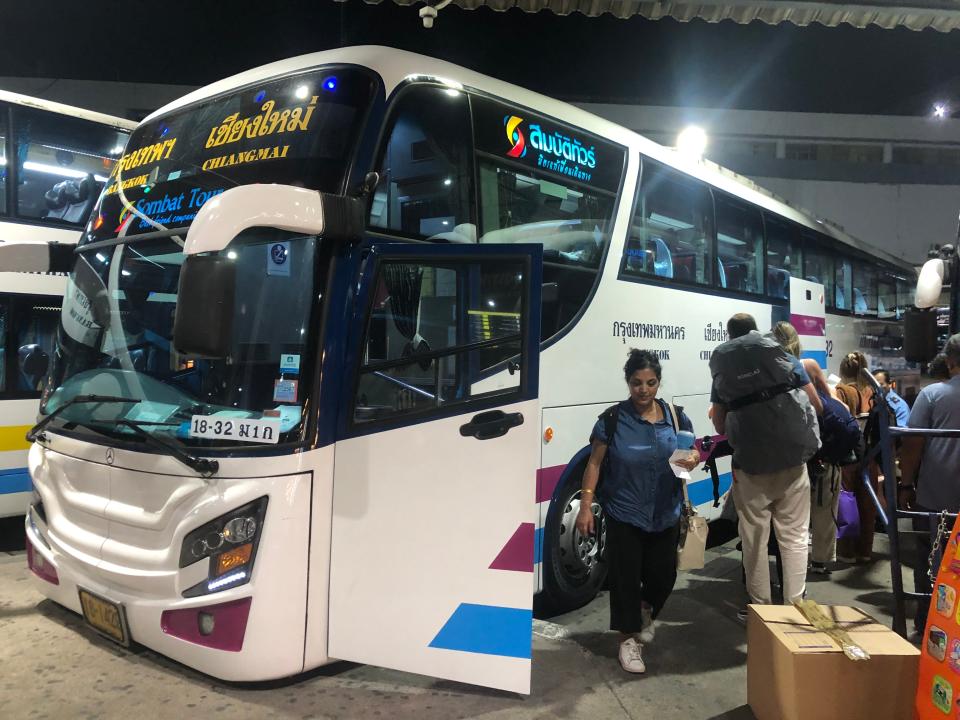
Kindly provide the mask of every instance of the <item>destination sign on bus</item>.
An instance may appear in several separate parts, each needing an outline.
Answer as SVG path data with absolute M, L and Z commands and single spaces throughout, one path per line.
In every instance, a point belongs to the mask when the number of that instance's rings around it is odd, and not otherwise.
M 82 243 L 113 237 L 122 229 L 133 234 L 190 223 L 205 200 L 231 187 L 251 183 L 293 184 L 326 192 L 340 192 L 360 128 L 359 118 L 371 101 L 375 85 L 368 72 L 337 67 L 335 81 L 331 70 L 322 70 L 270 81 L 174 111 L 143 124 L 135 131 L 96 210 L 93 223 Z

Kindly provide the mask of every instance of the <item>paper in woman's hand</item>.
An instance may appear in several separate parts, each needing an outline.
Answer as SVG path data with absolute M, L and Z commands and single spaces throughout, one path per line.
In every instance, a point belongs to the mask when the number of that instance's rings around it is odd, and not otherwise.
M 678 449 L 673 452 L 668 461 L 675 476 L 684 480 L 689 480 L 691 477 L 690 472 L 676 463 L 679 461 L 683 461 L 688 460 L 691 456 L 691 450 Z

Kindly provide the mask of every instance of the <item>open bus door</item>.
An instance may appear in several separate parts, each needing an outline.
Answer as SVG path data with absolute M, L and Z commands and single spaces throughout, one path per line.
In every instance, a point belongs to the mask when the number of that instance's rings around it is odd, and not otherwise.
M 527 694 L 530 688 L 535 496 L 535 479 L 539 456 L 538 356 L 542 249 L 537 245 L 471 245 L 375 244 L 364 265 L 346 364 L 355 370 L 341 406 L 347 414 L 335 451 L 329 606 L 328 656 Z

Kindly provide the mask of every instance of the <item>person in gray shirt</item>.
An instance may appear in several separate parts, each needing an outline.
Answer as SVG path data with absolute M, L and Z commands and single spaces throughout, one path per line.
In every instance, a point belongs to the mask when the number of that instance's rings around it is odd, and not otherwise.
M 943 438 L 905 437 L 901 449 L 900 505 L 916 490 L 916 501 L 912 504 L 912 509 L 925 512 L 958 511 L 960 507 L 960 439 Z M 930 429 L 960 429 L 960 332 L 950 337 L 943 349 L 950 379 L 924 387 L 915 401 L 909 417 L 908 427 Z M 931 593 L 931 586 L 926 573 L 931 546 L 929 534 L 917 535 L 918 549 L 914 580 L 916 592 Z M 926 622 L 927 603 L 919 602 L 915 620 L 917 632 L 923 633 Z M 914 521 L 915 529 L 926 530 L 929 526 L 926 518 Z

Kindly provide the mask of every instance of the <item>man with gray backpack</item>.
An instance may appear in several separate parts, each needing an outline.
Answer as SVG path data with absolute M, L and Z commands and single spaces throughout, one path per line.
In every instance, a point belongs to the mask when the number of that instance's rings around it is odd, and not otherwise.
M 755 605 L 772 603 L 767 552 L 771 520 L 779 546 L 783 564 L 783 596 L 786 603 L 801 599 L 805 593 L 808 552 L 808 530 L 810 515 L 810 484 L 806 464 L 820 448 L 817 414 L 823 410 L 821 402 L 803 366 L 773 339 L 758 333 L 755 319 L 747 313 L 732 316 L 726 325 L 730 340 L 715 348 L 709 362 L 713 380 L 711 416 L 717 432 L 726 435 L 733 450 L 734 485 L 732 490 L 738 516 L 748 594 Z M 742 620 L 747 616 L 744 610 L 737 614 Z

